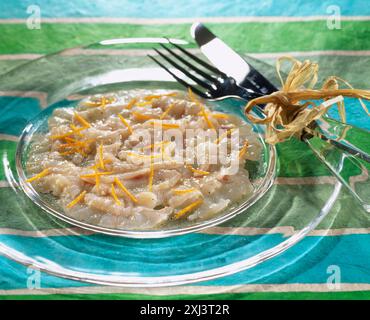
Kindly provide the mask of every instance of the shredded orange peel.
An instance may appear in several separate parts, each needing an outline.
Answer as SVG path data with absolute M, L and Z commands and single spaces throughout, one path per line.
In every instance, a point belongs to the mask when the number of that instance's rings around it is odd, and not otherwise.
M 223 139 L 232 133 L 235 129 L 236 128 L 232 128 L 228 129 L 219 136 L 214 142 L 215 144 L 219 144 Z
M 79 195 L 66 206 L 67 208 L 71 208 L 83 200 L 87 191 L 82 191 Z
M 149 95 L 146 96 L 142 99 L 149 101 L 156 99 L 158 99 L 162 97 L 171 96 L 177 96 L 177 93 L 176 92 L 172 92 L 167 94 Z
M 197 169 L 190 165 L 186 165 L 187 168 L 194 173 L 200 175 L 209 175 L 210 173 L 210 172 Z
M 178 195 L 181 195 L 197 191 L 197 189 L 195 188 L 190 188 L 186 189 L 175 189 L 171 190 L 174 191 L 172 192 Z
M 144 107 L 152 104 L 152 103 L 149 99 L 149 101 L 138 102 L 137 101 L 136 106 L 140 107 Z
M 130 110 L 137 102 L 137 98 L 134 98 L 132 99 L 126 104 L 124 108 Z
M 175 129 L 180 128 L 180 125 L 179 124 L 169 123 L 164 123 L 160 121 L 156 120 L 158 121 L 153 120 L 151 121 L 150 122 L 151 125 L 160 126 L 165 129 Z
M 110 97 L 102 96 L 96 101 L 86 101 L 82 103 L 84 106 L 93 107 L 99 107 L 106 108 L 104 107 L 108 104 L 110 104 L 114 102 L 118 100 L 114 97 Z
M 25 181 L 27 182 L 32 182 L 39 179 L 44 177 L 50 174 L 51 172 L 49 168 L 47 168 L 41 171 L 41 172 L 30 178 Z
M 175 214 L 174 217 L 176 219 L 182 218 L 184 215 L 190 211 L 191 211 L 203 203 L 203 201 L 204 200 L 200 199 L 196 201 L 182 209 Z
M 245 140 L 245 141 L 242 147 L 239 152 L 239 159 L 243 157 L 246 153 L 249 146 L 248 140 Z
M 169 105 L 165 111 L 164 111 L 160 117 L 160 120 L 163 120 L 173 108 L 175 104 L 173 103 Z
M 136 197 L 129 191 L 117 177 L 115 177 L 114 180 L 115 184 L 130 198 L 133 202 L 137 203 L 138 201 Z
M 77 121 L 83 126 L 81 127 L 90 128 L 91 126 L 91 124 L 89 122 L 76 112 L 74 112 L 74 116 Z
M 122 203 L 119 199 L 116 193 L 115 188 L 113 182 L 111 185 L 111 194 L 117 205 L 122 205 Z
M 134 111 L 132 111 L 132 115 L 133 115 L 135 119 L 142 121 L 144 121 L 152 119 L 152 116 L 144 114 Z
M 188 95 L 191 101 L 196 104 L 201 108 L 201 112 L 200 113 L 203 117 L 209 128 L 215 130 L 215 128 L 213 124 L 210 120 L 207 113 L 206 112 L 204 106 L 196 97 L 190 88 L 188 88 Z
M 104 145 L 100 144 L 98 149 L 99 161 L 99 165 L 101 169 L 105 169 L 105 165 L 103 155 L 103 146 Z
M 125 118 L 120 114 L 118 114 L 118 116 L 123 124 L 125 125 L 131 135 L 133 133 L 133 129 L 132 128 Z
M 284 56 L 277 60 L 276 65 L 276 70 L 282 86 L 282 89 L 269 95 L 262 96 L 249 101 L 245 108 L 245 114 L 251 122 L 266 125 L 266 134 L 265 139 L 268 144 L 275 144 L 281 142 L 293 136 L 301 137 L 304 132 L 315 133 L 308 127 L 312 122 L 324 116 L 333 105 L 337 105 L 342 122 L 346 121 L 345 109 L 342 97 L 348 97 L 357 98 L 365 111 L 370 117 L 370 114 L 362 99 L 370 100 L 370 90 L 354 89 L 347 81 L 335 76 L 328 77 L 324 82 L 321 89 L 313 89 L 318 80 L 318 73 L 319 67 L 317 63 L 306 60 L 302 62 L 292 57 Z M 284 81 L 281 75 L 281 67 L 283 62 L 289 62 L 291 65 L 290 71 Z M 252 108 L 257 105 L 266 105 L 262 111 L 265 116 L 259 117 L 251 114 Z M 340 82 L 349 88 L 343 89 L 339 88 Z M 327 103 L 314 102 L 311 100 L 319 100 L 322 99 Z M 342 98 L 334 100 L 336 98 Z

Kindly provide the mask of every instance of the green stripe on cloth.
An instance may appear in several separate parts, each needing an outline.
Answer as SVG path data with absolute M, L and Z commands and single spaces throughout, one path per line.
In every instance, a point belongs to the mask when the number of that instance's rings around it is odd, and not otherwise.
M 309 22 L 265 23 L 207 24 L 216 34 L 224 39 L 233 47 L 244 52 L 264 52 L 324 50 L 326 49 L 357 50 L 370 49 L 369 21 L 343 21 L 340 30 L 331 30 L 327 28 L 326 21 L 311 21 Z M 189 30 L 190 24 L 176 25 L 153 25 L 101 24 L 55 24 L 43 23 L 40 29 L 28 30 L 25 24 L 0 24 L 0 32 L 4 41 L 0 42 L 0 52 L 4 54 L 15 53 L 47 53 L 60 50 L 69 47 L 73 47 L 109 38 L 136 37 L 160 37 L 164 36 L 182 38 L 191 41 Z M 18 39 L 27 39 L 27 41 L 18 41 Z
M 134 294 L 63 294 L 41 295 L 18 295 L 0 296 L 0 300 L 22 300 L 26 299 L 39 300 L 57 300 L 61 299 L 72 300 L 82 299 L 91 300 L 185 300 L 239 300 L 304 300 L 312 299 L 317 300 L 370 300 L 370 291 L 340 292 L 266 292 L 244 293 L 232 293 L 203 295 L 171 295 L 163 296 Z
M 0 140 L 0 156 L 4 157 L 5 156 L 6 156 L 10 163 L 11 168 L 14 173 L 15 171 L 15 158 L 16 142 L 10 141 Z M 4 165 L 0 166 L 0 181 L 2 181 L 6 180 L 6 176 L 4 170 Z

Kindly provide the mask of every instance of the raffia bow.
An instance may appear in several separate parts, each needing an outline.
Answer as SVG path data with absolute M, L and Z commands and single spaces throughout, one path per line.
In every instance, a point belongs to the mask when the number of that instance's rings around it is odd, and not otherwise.
M 314 89 L 316 82 L 317 84 L 319 67 L 317 63 L 307 60 L 301 62 L 291 57 L 284 56 L 278 59 L 276 65 L 277 73 L 282 85 L 282 89 L 274 93 L 253 99 L 246 105 L 245 110 L 246 115 L 252 122 L 266 125 L 266 134 L 265 139 L 267 143 L 274 144 L 284 141 L 293 136 L 301 137 L 302 133 L 306 130 L 310 130 L 309 126 L 313 121 L 318 119 L 327 113 L 332 104 L 327 104 L 320 102 L 313 102 L 321 99 L 326 100 L 342 96 L 358 98 L 362 107 L 370 117 L 370 113 L 361 99 L 370 100 L 370 90 L 355 89 L 346 81 L 338 77 L 332 76 L 326 79 L 321 89 Z M 284 61 L 289 61 L 292 65 L 287 77 L 284 82 L 280 72 L 281 66 Z M 255 116 L 250 113 L 252 109 L 255 105 L 265 105 L 263 112 L 265 117 L 259 117 Z M 343 100 L 336 103 L 342 122 L 346 122 L 345 106 Z M 339 89 L 339 82 L 348 87 L 347 89 Z

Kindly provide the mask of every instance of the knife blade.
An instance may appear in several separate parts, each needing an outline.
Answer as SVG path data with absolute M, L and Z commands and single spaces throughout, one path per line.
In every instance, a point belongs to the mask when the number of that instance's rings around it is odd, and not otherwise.
M 269 94 L 278 90 L 274 85 L 261 74 L 236 52 L 220 39 L 201 23 L 196 22 L 191 26 L 191 35 L 198 45 L 203 53 L 218 69 L 236 80 L 240 86 L 252 88 L 257 92 L 264 94 Z

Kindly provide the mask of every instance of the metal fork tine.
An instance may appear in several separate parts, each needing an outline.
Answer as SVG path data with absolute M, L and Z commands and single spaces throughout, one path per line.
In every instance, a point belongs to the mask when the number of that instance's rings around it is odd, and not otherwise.
M 210 81 L 213 82 L 215 81 L 215 78 L 208 74 L 202 70 L 198 68 L 193 64 L 189 62 L 172 50 L 163 44 L 161 42 L 160 45 L 162 47 L 171 54 L 177 58 L 177 59 L 190 68 L 201 75 L 201 76 Z
M 212 88 L 212 86 L 203 80 L 197 77 L 188 71 L 180 65 L 177 62 L 170 58 L 165 55 L 158 50 L 154 48 L 152 49 L 156 52 L 164 59 L 172 65 L 177 69 L 179 70 L 188 77 L 201 86 L 209 90 L 213 89 Z
M 208 63 L 201 59 L 196 56 L 185 49 L 179 45 L 171 41 L 170 39 L 166 38 L 168 42 L 174 46 L 189 57 L 191 58 L 204 67 L 217 74 L 222 77 L 226 77 L 227 75 Z
M 174 79 L 187 88 L 189 88 L 196 94 L 204 98 L 209 98 L 206 94 L 198 89 L 192 85 L 188 83 L 173 73 L 170 69 L 165 66 L 159 61 L 157 59 L 150 55 L 147 56 L 150 58 L 162 68 L 168 72 Z

